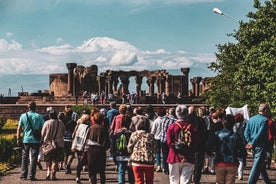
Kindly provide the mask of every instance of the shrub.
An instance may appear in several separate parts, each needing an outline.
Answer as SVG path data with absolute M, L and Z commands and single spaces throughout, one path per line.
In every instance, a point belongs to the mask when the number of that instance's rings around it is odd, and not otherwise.
M 14 138 L 11 140 L 9 140 L 5 138 L 0 137 L 0 153 L 1 157 L 0 158 L 0 162 L 6 162 L 10 161 L 10 158 L 13 154 L 13 148 L 16 144 L 16 139 Z

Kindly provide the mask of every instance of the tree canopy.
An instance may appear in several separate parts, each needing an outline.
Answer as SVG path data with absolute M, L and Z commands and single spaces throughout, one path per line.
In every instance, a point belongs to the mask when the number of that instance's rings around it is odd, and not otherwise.
M 248 104 L 252 113 L 256 113 L 257 108 L 259 104 L 265 102 L 270 106 L 272 113 L 276 114 L 276 36 L 276 0 L 272 0 L 261 3 L 260 0 L 254 0 L 254 4 L 255 12 L 250 12 L 246 15 L 249 19 L 248 22 L 239 21 L 239 30 L 235 31 L 227 36 L 233 37 L 236 41 L 235 43 L 227 43 L 217 45 L 216 61 L 212 62 L 209 66 L 210 70 L 217 72 L 217 76 L 211 79 L 211 84 L 209 89 L 202 94 L 203 98 L 206 104 L 212 105 L 216 107 L 228 107 L 226 106 L 239 107 Z

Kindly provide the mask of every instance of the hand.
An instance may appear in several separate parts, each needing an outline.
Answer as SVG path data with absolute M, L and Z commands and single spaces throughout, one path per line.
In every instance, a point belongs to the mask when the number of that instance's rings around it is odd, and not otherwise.
M 19 147 L 21 143 L 20 139 L 17 139 L 17 144 Z
M 247 149 L 251 149 L 252 148 L 252 144 L 248 143 L 250 144 L 248 144 L 244 147 Z

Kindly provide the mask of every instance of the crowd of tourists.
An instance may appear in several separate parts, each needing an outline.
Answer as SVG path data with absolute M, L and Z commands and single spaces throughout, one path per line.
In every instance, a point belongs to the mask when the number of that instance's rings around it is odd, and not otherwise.
M 162 172 L 169 177 L 170 184 L 186 184 L 191 183 L 200 184 L 202 173 L 216 175 L 216 184 L 230 184 L 235 183 L 236 179 L 244 180 L 243 172 L 249 151 L 253 156 L 254 162 L 248 180 L 248 184 L 256 184 L 260 175 L 266 184 L 272 183 L 267 174 L 266 169 L 272 167 L 272 152 L 274 143 L 275 127 L 268 105 L 263 103 L 259 105 L 258 114 L 253 116 L 247 121 L 242 113 L 228 114 L 222 109 L 188 106 L 181 104 L 173 108 L 158 107 L 154 109 L 150 104 L 147 108 L 137 107 L 133 108 L 128 104 L 120 104 L 118 110 L 115 102 L 111 102 L 109 109 L 101 109 L 93 108 L 89 110 L 85 109 L 81 114 L 74 113 L 70 105 L 65 106 L 64 112 L 57 112 L 53 107 L 48 107 L 46 113 L 41 115 L 35 111 L 36 105 L 33 101 L 28 104 L 28 111 L 20 116 L 17 134 L 18 145 L 22 144 L 22 150 L 21 181 L 28 178 L 32 181 L 36 180 L 36 168 L 40 161 L 46 162 L 47 171 L 45 175 L 46 180 L 58 180 L 57 172 L 63 170 L 67 174 L 72 174 L 71 169 L 72 159 L 77 158 L 76 177 L 76 182 L 81 183 L 81 172 L 85 169 L 88 173 L 89 181 L 93 184 L 97 183 L 97 173 L 100 177 L 100 183 L 106 183 L 106 158 L 113 159 L 118 173 L 118 183 L 143 184 L 153 184 L 154 172 Z M 41 135 L 36 135 L 39 129 Z

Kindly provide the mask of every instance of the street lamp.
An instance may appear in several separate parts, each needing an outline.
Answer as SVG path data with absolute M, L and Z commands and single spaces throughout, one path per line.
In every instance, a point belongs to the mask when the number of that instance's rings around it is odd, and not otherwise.
M 235 18 L 227 14 L 226 14 L 219 9 L 217 8 L 213 8 L 213 12 L 220 15 L 223 15 L 232 19 L 238 22 L 240 21 Z

